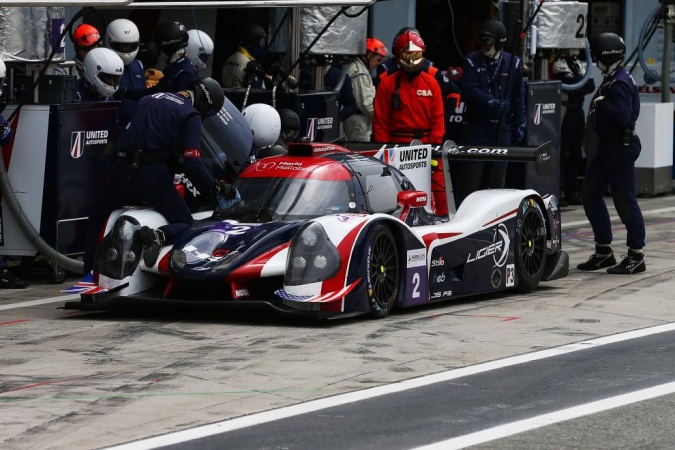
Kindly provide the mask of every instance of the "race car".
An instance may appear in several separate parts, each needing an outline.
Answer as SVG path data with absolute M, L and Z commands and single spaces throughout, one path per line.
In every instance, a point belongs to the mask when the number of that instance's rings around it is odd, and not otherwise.
M 466 198 L 456 211 L 452 204 L 449 216 L 438 217 L 429 211 L 431 146 L 421 145 L 381 149 L 368 153 L 351 151 L 336 144 L 302 143 L 290 146 L 288 155 L 263 158 L 243 170 L 234 184 L 238 194 L 235 199 L 222 203 L 212 212 L 200 213 L 193 225 L 173 245 L 164 247 L 154 267 L 144 266 L 140 230 L 143 225 L 157 228 L 167 221 L 152 209 L 128 208 L 115 211 L 109 218 L 97 250 L 94 277 L 77 284 L 70 291 L 81 293 L 81 301 L 67 303 L 66 308 L 104 310 L 140 305 L 168 306 L 178 303 L 197 306 L 208 305 L 262 304 L 281 312 L 303 313 L 329 318 L 366 314 L 380 319 L 395 309 L 510 289 L 526 293 L 535 289 L 540 282 L 567 276 L 569 256 L 561 248 L 560 213 L 556 196 L 542 196 L 533 190 L 502 189 L 477 191 Z M 439 151 L 447 168 L 449 158 L 471 155 L 471 150 L 449 144 Z M 536 152 L 529 149 L 528 158 L 544 164 L 548 156 L 542 146 Z M 426 187 L 418 191 L 411 179 Z M 513 149 L 511 159 L 523 153 Z M 475 152 L 484 159 L 489 152 Z M 397 160 L 400 170 L 390 163 Z M 509 158 L 502 152 L 496 158 Z

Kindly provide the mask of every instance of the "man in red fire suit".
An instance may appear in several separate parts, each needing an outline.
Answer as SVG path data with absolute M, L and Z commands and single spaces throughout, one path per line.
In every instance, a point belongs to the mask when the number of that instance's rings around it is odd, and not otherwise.
M 408 144 L 415 138 L 426 144 L 441 144 L 445 133 L 443 98 L 439 84 L 433 76 L 423 70 L 425 45 L 420 35 L 409 31 L 397 36 L 393 51 L 400 70 L 381 80 L 374 99 L 373 137 L 376 142 L 383 142 Z M 442 194 L 434 192 L 432 196 L 432 208 L 438 216 L 447 214 L 444 188 Z

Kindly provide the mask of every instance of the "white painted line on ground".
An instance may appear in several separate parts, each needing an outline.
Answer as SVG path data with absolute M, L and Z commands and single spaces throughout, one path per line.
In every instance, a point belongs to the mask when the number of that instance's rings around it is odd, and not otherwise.
M 671 212 L 675 211 L 675 207 L 664 208 L 651 210 L 642 211 L 643 215 L 654 214 L 659 214 L 664 213 Z M 563 228 L 581 226 L 589 224 L 588 220 L 578 220 L 580 221 L 568 222 L 562 222 Z M 611 214 L 611 221 L 620 221 L 620 217 Z
M 675 382 L 664 384 L 577 406 L 515 422 L 450 439 L 414 449 L 415 450 L 455 450 L 481 444 L 550 425 L 570 420 L 651 399 L 675 393 Z
M 109 448 L 109 450 L 130 450 L 151 449 L 175 444 L 287 418 L 324 409 L 426 386 L 436 383 L 507 367 L 619 342 L 665 332 L 675 331 L 675 322 L 603 337 L 507 358 L 443 372 L 390 384 L 280 408 L 181 431 L 137 441 Z
M 75 300 L 80 298 L 80 295 L 67 295 L 63 296 L 44 298 L 42 299 L 9 304 L 5 305 L 0 305 L 0 311 L 7 310 L 15 309 L 34 306 L 51 303 L 63 301 Z

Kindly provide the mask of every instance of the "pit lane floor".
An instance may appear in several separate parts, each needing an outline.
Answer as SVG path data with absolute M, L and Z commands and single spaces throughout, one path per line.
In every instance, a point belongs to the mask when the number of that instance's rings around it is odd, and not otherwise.
M 612 276 L 605 273 L 582 273 L 573 268 L 567 278 L 543 284 L 531 295 L 480 296 L 461 301 L 397 312 L 385 320 L 350 319 L 322 324 L 264 313 L 228 311 L 217 315 L 191 312 L 118 314 L 73 312 L 56 309 L 72 297 L 59 297 L 58 288 L 33 279 L 28 290 L 0 292 L 0 449 L 98 448 L 353 391 L 645 327 L 675 322 L 675 309 L 672 305 L 675 289 L 675 195 L 639 199 L 647 222 L 647 273 L 634 276 Z M 592 234 L 580 207 L 563 208 L 564 248 L 569 252 L 572 267 L 585 260 L 593 250 Z M 623 226 L 615 220 L 615 252 L 625 252 Z

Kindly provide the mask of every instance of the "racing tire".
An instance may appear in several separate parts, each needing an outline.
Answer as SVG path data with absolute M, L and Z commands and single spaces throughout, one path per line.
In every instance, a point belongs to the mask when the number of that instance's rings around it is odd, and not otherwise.
M 395 238 L 390 228 L 383 224 L 377 224 L 371 235 L 366 252 L 366 283 L 370 316 L 377 319 L 386 317 L 393 308 L 397 300 L 400 287 L 400 261 Z
M 547 240 L 544 215 L 539 204 L 535 199 L 530 197 L 523 200 L 519 207 L 516 224 L 515 235 L 515 256 L 514 260 L 515 270 L 518 281 L 516 290 L 522 293 L 528 293 L 536 289 L 542 278 L 545 269 Z

